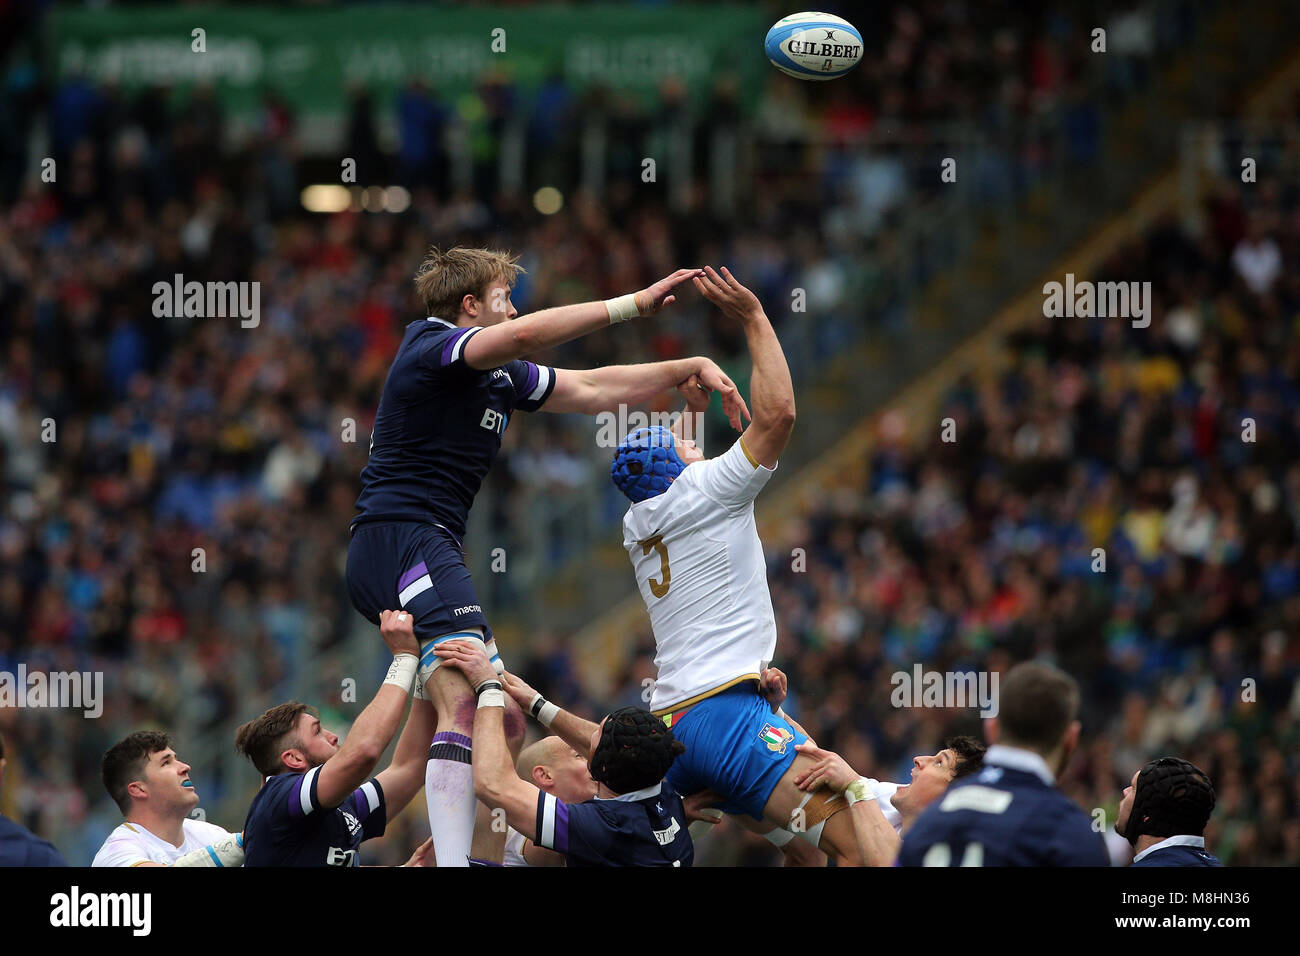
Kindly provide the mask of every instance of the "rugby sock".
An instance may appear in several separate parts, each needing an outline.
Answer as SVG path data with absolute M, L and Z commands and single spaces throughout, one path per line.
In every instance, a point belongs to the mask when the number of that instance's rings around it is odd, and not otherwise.
M 476 798 L 473 784 L 471 739 L 465 735 L 449 732 L 439 732 L 434 737 L 426 770 L 426 797 L 437 867 L 468 867 L 476 813 Z

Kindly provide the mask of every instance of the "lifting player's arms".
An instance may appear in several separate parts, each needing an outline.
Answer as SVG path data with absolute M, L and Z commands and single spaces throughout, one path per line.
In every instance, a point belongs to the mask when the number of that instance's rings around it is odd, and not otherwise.
M 341 747 L 337 736 L 325 729 L 312 709 L 295 701 L 279 705 L 239 728 L 236 745 L 264 776 L 264 783 L 251 804 L 245 826 L 246 866 L 357 866 L 359 847 L 362 841 L 383 835 L 388 817 L 399 813 L 421 788 L 429 744 L 434 732 L 434 710 L 427 700 L 415 700 L 389 767 L 372 777 L 373 769 L 390 742 L 405 711 L 417 667 L 416 645 L 411 614 L 384 610 L 381 634 L 395 659 L 374 698 L 358 716 Z
M 691 866 L 693 849 L 684 802 L 663 777 L 683 749 L 670 730 L 645 710 L 623 707 L 597 725 L 561 711 L 551 715 L 550 725 L 575 751 L 588 755 L 590 775 L 598 785 L 595 798 L 572 805 L 520 778 L 510 762 L 502 721 L 508 675 L 499 676 L 479 646 L 461 641 L 449 641 L 434 649 L 447 665 L 464 673 L 478 697 L 473 760 L 475 791 L 486 804 L 504 811 L 508 824 L 539 848 L 563 854 L 569 866 Z M 531 692 L 522 682 L 513 681 L 512 696 Z
M 384 386 L 376 417 L 348 554 L 347 579 L 351 598 L 358 611 L 376 623 L 380 609 L 400 607 L 414 615 L 420 650 L 419 681 L 436 707 L 438 734 L 429 755 L 427 788 L 431 831 L 439 866 L 466 866 L 470 861 L 476 804 L 470 767 L 473 696 L 460 673 L 437 674 L 440 660 L 431 650 L 439 642 L 454 639 L 477 641 L 501 669 L 492 634 L 465 563 L 462 545 L 470 506 L 499 449 L 502 436 L 514 410 L 595 413 L 642 402 L 693 377 L 724 394 L 724 406 L 738 428 L 744 407 L 736 387 L 711 360 L 699 358 L 580 371 L 539 366 L 521 357 L 639 315 L 650 315 L 675 301 L 676 291 L 699 270 L 680 270 L 641 291 L 609 301 L 565 306 L 517 318 L 509 295 L 518 267 L 512 257 L 486 250 L 453 249 L 444 253 L 433 250 L 416 278 L 429 317 L 409 324 Z M 509 741 L 515 750 L 522 742 L 523 717 L 514 709 L 505 715 Z M 474 856 L 500 860 L 501 837 L 481 827 L 491 838 Z

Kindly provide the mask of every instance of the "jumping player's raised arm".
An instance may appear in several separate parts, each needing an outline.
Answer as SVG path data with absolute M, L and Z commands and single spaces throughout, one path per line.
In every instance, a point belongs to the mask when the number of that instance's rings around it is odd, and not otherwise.
M 720 275 L 710 267 L 705 267 L 705 276 L 692 280 L 699 291 L 726 314 L 742 322 L 753 364 L 750 390 L 754 419 L 741 437 L 742 446 L 753 465 L 773 469 L 789 441 L 795 420 L 795 400 L 790 372 L 779 341 L 757 297 L 734 278 L 725 266 Z
M 621 321 L 652 314 L 675 301 L 672 291 L 680 284 L 702 273 L 697 269 L 680 269 L 643 290 L 607 301 L 594 301 L 550 308 L 483 328 L 466 339 L 464 346 L 464 362 L 474 369 L 489 370 L 535 352 L 559 345 Z M 465 302 L 465 308 L 478 308 L 474 302 Z
M 609 366 L 588 370 L 555 369 L 555 387 L 543 409 L 550 412 L 595 414 L 616 409 L 620 405 L 636 405 L 647 401 L 667 389 L 683 386 L 687 381 L 696 381 L 706 394 L 717 389 L 722 399 L 723 410 L 733 428 L 739 431 L 743 426 L 742 415 L 749 418 L 749 411 L 734 382 L 709 358 L 698 356 L 683 359 L 633 365 Z
M 415 675 L 419 649 L 414 635 L 412 614 L 385 610 L 381 615 L 381 635 L 394 657 L 393 669 L 375 696 L 358 717 L 338 751 L 321 765 L 315 781 L 316 803 L 323 808 L 336 808 L 369 778 L 376 764 L 391 740 L 401 720 Z M 392 682 L 394 671 L 401 671 L 397 683 Z M 405 677 L 405 688 L 399 682 L 403 673 Z

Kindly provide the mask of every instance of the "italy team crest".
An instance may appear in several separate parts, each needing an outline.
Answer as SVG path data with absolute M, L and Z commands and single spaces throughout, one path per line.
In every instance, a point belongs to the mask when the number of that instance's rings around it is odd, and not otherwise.
M 769 723 L 763 727 L 758 736 L 767 746 L 769 750 L 784 755 L 788 743 L 794 739 L 794 735 L 786 729 L 774 726 Z

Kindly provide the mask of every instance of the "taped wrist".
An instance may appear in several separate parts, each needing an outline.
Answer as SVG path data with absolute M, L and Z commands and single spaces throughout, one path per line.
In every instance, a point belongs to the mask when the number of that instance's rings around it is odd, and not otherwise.
M 873 797 L 875 780 L 870 778 L 861 777 L 849 784 L 844 791 L 844 796 L 850 808 L 857 802 Z
M 242 833 L 238 833 L 182 856 L 172 863 L 172 867 L 239 867 L 243 865 L 245 856 Z
M 628 294 L 604 301 L 611 325 L 626 321 L 639 316 L 640 312 L 635 300 L 635 294 Z
M 559 712 L 559 708 L 545 699 L 541 694 L 537 693 L 531 702 L 529 710 L 531 715 L 548 729 Z
M 411 691 L 420 659 L 408 652 L 395 655 L 383 683 L 397 686 L 407 694 Z

